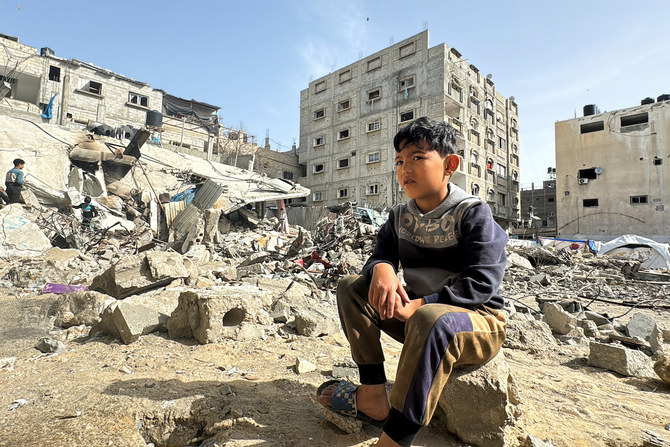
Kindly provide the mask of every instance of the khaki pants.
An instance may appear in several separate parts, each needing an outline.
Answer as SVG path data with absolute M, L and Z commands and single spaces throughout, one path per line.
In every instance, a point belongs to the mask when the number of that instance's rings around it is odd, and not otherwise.
M 337 294 L 338 309 L 342 325 L 351 347 L 353 360 L 358 364 L 362 375 L 377 365 L 383 366 L 384 357 L 380 341 L 380 331 L 384 331 L 394 339 L 404 344 L 399 362 L 396 378 L 390 394 L 391 406 L 402 413 L 408 420 L 417 425 L 426 425 L 432 417 L 443 389 L 454 367 L 461 365 L 475 365 L 487 363 L 499 352 L 505 337 L 506 315 L 501 311 L 484 307 L 474 310 L 443 304 L 427 304 L 419 308 L 406 323 L 395 319 L 381 320 L 378 313 L 368 302 L 368 284 L 366 278 L 355 274 L 342 279 L 338 285 Z M 366 383 L 363 376 L 360 383 Z

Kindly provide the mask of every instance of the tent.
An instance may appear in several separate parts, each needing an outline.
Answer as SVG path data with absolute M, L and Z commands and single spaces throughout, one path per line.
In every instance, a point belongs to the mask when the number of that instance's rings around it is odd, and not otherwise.
M 616 238 L 605 243 L 595 242 L 598 255 L 603 254 L 642 262 L 640 266 L 650 269 L 666 269 L 670 270 L 670 253 L 669 249 L 670 245 L 635 235 L 628 234 Z

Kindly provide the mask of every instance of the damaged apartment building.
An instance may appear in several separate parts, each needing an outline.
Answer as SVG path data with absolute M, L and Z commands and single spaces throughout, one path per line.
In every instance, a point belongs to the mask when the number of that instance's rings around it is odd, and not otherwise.
M 459 132 L 459 151 L 461 166 L 451 179 L 468 192 L 480 197 L 489 204 L 497 221 L 505 228 L 518 221 L 520 208 L 519 185 L 519 124 L 518 109 L 513 97 L 506 98 L 496 89 L 491 75 L 484 75 L 455 49 L 442 44 L 429 48 L 429 34 L 427 30 L 315 80 L 301 93 L 300 140 L 299 152 L 300 162 L 305 165 L 305 177 L 298 181 L 311 189 L 310 204 L 331 206 L 348 201 L 355 201 L 364 206 L 381 209 L 406 200 L 395 179 L 393 137 L 401 127 L 421 116 L 450 122 Z
M 557 231 L 559 237 L 584 239 L 605 240 L 626 234 L 634 234 L 665 243 L 670 242 L 670 223 L 668 198 L 670 194 L 670 106 L 670 95 L 664 94 L 654 98 L 644 98 L 639 106 L 601 113 L 595 105 L 584 106 L 584 116 L 555 123 L 555 141 L 557 169 L 556 185 Z
M 0 34 L 0 113 L 41 123 L 54 124 L 74 129 L 87 128 L 101 135 L 131 139 L 137 129 L 147 124 L 155 128 L 151 138 L 165 148 L 267 174 L 261 164 L 254 165 L 255 157 L 263 158 L 263 153 L 273 151 L 257 145 L 254 137 L 239 129 L 226 128 L 219 123 L 219 107 L 204 102 L 180 98 L 142 82 L 79 60 L 58 57 L 49 47 L 39 49 L 20 43 L 18 38 Z M 288 166 L 284 169 L 297 179 L 301 173 L 296 154 L 289 154 Z M 160 118 L 163 122 L 152 122 Z

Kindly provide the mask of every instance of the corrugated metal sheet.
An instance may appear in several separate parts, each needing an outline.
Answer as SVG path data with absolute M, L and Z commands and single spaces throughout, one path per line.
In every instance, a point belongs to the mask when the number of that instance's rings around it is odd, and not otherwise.
M 182 200 L 182 201 L 173 202 L 169 202 L 164 204 L 164 208 L 166 216 L 166 222 L 168 227 L 170 227 L 175 219 L 186 207 L 186 201 Z
M 173 220 L 171 229 L 174 231 L 175 236 L 175 240 L 178 240 L 189 231 L 192 226 L 195 225 L 201 213 L 199 209 L 191 203 L 184 210 L 180 212 L 174 220 Z
M 194 205 L 201 210 L 204 211 L 211 208 L 221 195 L 227 188 L 226 186 L 216 183 L 210 179 L 205 182 L 195 196 L 192 203 Z

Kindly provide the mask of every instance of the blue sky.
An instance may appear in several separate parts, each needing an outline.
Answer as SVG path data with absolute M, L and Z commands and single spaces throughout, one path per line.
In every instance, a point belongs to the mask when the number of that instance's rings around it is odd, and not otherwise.
M 593 103 L 603 111 L 636 106 L 642 98 L 670 92 L 670 3 L 666 0 L 645 1 L 601 0 L 419 1 L 384 1 L 322 0 L 168 1 L 0 0 L 0 32 L 18 37 L 21 42 L 38 48 L 51 47 L 57 56 L 83 60 L 150 84 L 177 96 L 218 105 L 224 126 L 242 127 L 262 141 L 268 131 L 272 147 L 286 149 L 299 140 L 299 93 L 312 80 L 419 32 L 428 26 L 431 46 L 444 43 L 457 49 L 483 73 L 491 73 L 497 89 L 505 96 L 515 96 L 520 112 L 521 187 L 545 180 L 547 167 L 554 166 L 554 122 L 582 115 L 582 106 Z

